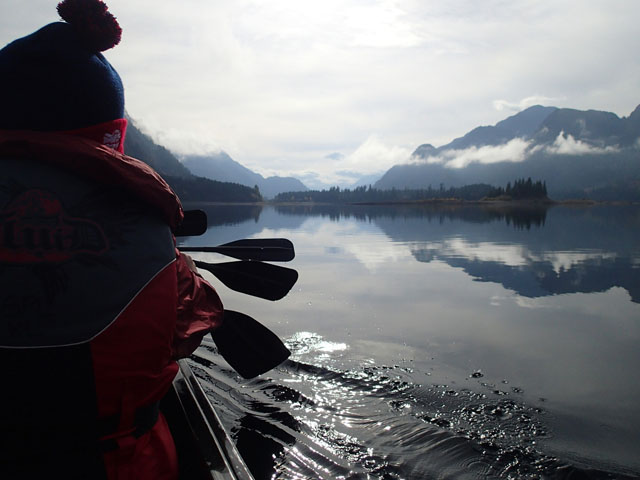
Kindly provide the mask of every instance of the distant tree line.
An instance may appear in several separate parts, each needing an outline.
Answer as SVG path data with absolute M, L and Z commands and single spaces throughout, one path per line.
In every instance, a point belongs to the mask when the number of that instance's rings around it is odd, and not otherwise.
M 306 202 L 339 204 L 352 203 L 410 203 L 428 200 L 449 199 L 455 199 L 467 201 L 476 201 L 485 198 L 491 198 L 508 196 L 514 199 L 533 198 L 543 198 L 547 196 L 546 183 L 538 181 L 534 183 L 529 179 L 515 180 L 513 187 L 509 181 L 506 188 L 492 186 L 487 184 L 475 184 L 459 187 L 446 188 L 441 183 L 438 189 L 430 186 L 426 189 L 394 189 L 385 190 L 362 186 L 352 190 L 333 187 L 328 190 L 315 190 L 300 192 L 292 192 L 280 193 L 274 198 L 274 202 Z
M 451 187 L 446 190 L 442 184 L 439 189 L 435 189 L 430 186 L 426 189 L 398 189 L 394 188 L 389 190 L 375 189 L 371 185 L 358 187 L 354 189 L 340 189 L 340 187 L 333 187 L 328 190 L 315 190 L 300 192 L 288 192 L 279 194 L 273 199 L 277 202 L 306 202 L 329 203 L 363 203 L 410 202 L 431 199 L 457 198 L 465 200 L 473 200 L 482 199 L 495 188 L 486 184 L 476 184 L 462 187 Z

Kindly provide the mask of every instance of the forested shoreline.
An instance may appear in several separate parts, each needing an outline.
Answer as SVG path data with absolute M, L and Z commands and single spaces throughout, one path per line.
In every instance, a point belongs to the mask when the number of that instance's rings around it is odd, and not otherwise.
M 487 184 L 474 184 L 461 187 L 452 187 L 446 188 L 442 184 L 436 189 L 430 186 L 426 189 L 394 189 L 385 190 L 362 186 L 352 190 L 333 187 L 328 190 L 314 190 L 310 191 L 281 193 L 274 198 L 274 203 L 292 202 L 297 203 L 333 203 L 372 204 L 438 202 L 449 202 L 456 201 L 460 202 L 497 201 L 541 201 L 552 202 L 547 196 L 546 182 L 539 180 L 534 182 L 531 178 L 514 180 L 513 184 L 509 183 L 504 187 L 497 187 Z

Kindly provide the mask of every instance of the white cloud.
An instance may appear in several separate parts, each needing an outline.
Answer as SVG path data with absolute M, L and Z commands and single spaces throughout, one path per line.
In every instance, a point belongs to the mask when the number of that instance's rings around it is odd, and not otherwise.
M 411 17 L 402 9 L 398 1 L 385 0 L 378 3 L 362 4 L 346 9 L 345 18 L 345 25 L 353 36 L 352 45 L 367 47 L 414 47 L 420 45 L 425 39 L 419 28 L 410 21 Z
M 499 145 L 491 145 L 478 147 L 474 146 L 460 150 L 453 149 L 440 152 L 436 155 L 423 158 L 411 157 L 409 162 L 418 163 L 441 164 L 448 168 L 460 169 L 468 166 L 473 163 L 487 164 L 503 162 L 523 162 L 533 154 L 543 149 L 545 153 L 561 155 L 577 155 L 614 153 L 619 151 L 619 147 L 615 146 L 600 147 L 589 144 L 580 140 L 576 140 L 572 135 L 560 132 L 552 144 L 544 146 L 534 145 L 532 140 L 525 140 L 521 138 L 516 138 L 506 143 Z
M 179 157 L 186 155 L 207 155 L 220 153 L 223 149 L 220 141 L 215 138 L 202 126 L 196 126 L 188 129 L 171 126 L 167 128 L 162 124 L 153 122 L 153 119 L 144 119 L 140 120 L 133 118 L 134 124 L 144 133 L 150 136 L 154 141 L 160 145 L 171 145 L 171 150 Z
M 305 162 L 303 168 L 295 169 L 295 162 L 291 162 L 294 168 L 289 167 L 283 175 L 294 176 L 302 181 L 307 186 L 312 189 L 325 189 L 332 186 L 349 187 L 361 178 L 370 175 L 381 175 L 394 165 L 406 162 L 412 152 L 411 147 L 390 144 L 376 135 L 371 135 L 349 154 L 335 153 L 317 157 L 313 160 L 309 159 Z M 268 171 L 273 174 L 271 170 L 259 170 L 263 175 Z
M 554 303 L 549 302 L 547 297 L 531 298 L 519 296 L 515 296 L 515 302 L 519 307 L 529 309 L 540 309 L 559 310 L 562 308 L 557 305 L 552 304 Z
M 500 0 L 445 2 L 409 0 L 328 0 L 321 2 L 286 0 L 183 0 L 177 9 L 174 2 L 105 0 L 124 28 L 122 44 L 105 53 L 125 83 L 127 110 L 170 149 L 186 153 L 220 147 L 242 164 L 276 173 L 313 171 L 333 181 L 332 163 L 324 169 L 324 157 L 333 152 L 355 152 L 374 131 L 391 151 L 395 144 L 413 150 L 422 143 L 444 144 L 480 125 L 492 124 L 505 118 L 505 112 L 539 103 L 583 109 L 602 109 L 625 115 L 637 104 L 637 86 L 640 82 L 640 38 L 637 34 L 640 1 L 622 0 L 608 4 L 570 0 L 522 0 L 514 3 Z M 57 19 L 56 0 L 1 0 L 0 5 L 0 46 Z M 374 164 L 366 169 L 373 172 L 395 155 L 367 156 Z M 472 153 L 473 161 L 486 161 L 488 151 Z M 352 160 L 361 165 L 357 154 Z
M 511 245 L 504 245 L 491 242 L 469 242 L 462 238 L 454 238 L 456 237 L 438 242 L 427 243 L 426 248 L 433 251 L 436 256 L 442 258 L 465 258 L 470 261 L 489 262 L 495 262 L 509 266 L 516 267 L 521 267 L 528 264 L 525 246 L 515 244 Z M 425 245 L 420 244 L 416 244 L 417 249 L 425 248 Z
M 491 242 L 470 242 L 465 239 L 454 237 L 437 242 L 419 243 L 409 246 L 412 251 L 417 251 L 427 249 L 437 258 L 465 258 L 472 262 L 494 262 L 516 268 L 538 264 L 549 264 L 557 275 L 588 262 L 595 262 L 602 263 L 616 259 L 616 254 L 612 252 L 594 250 L 581 252 L 563 252 L 559 251 L 539 252 L 532 251 L 524 245 L 514 244 L 508 245 Z
M 377 135 L 371 135 L 352 153 L 346 156 L 341 162 L 345 170 L 353 170 L 368 174 L 387 169 L 396 164 L 405 162 L 410 156 L 412 152 L 411 148 L 394 145 L 386 145 Z
M 364 266 L 370 271 L 375 272 L 379 267 L 388 268 L 390 263 L 405 261 L 411 258 L 411 252 L 401 245 L 387 241 L 372 242 L 362 241 L 360 238 L 356 237 L 350 240 L 343 248 L 352 255 Z M 380 236 L 381 239 L 389 240 L 386 237 Z
M 553 106 L 558 104 L 558 103 L 567 100 L 563 97 L 549 97 L 542 95 L 534 95 L 522 99 L 518 102 L 510 102 L 506 100 L 494 100 L 493 103 L 494 108 L 498 111 L 506 110 L 519 112 L 533 106 L 538 105 Z
M 599 147 L 591 145 L 580 140 L 576 140 L 572 135 L 560 132 L 554 141 L 552 145 L 545 147 L 545 151 L 552 154 L 567 155 L 575 155 L 596 154 L 613 153 L 619 151 L 618 147 L 611 146 L 603 147 Z
M 593 262 L 603 263 L 606 261 L 613 261 L 617 257 L 616 253 L 603 251 L 587 251 L 578 253 L 574 252 L 551 251 L 537 254 L 530 254 L 531 260 L 537 262 L 541 262 L 550 263 L 554 271 L 558 274 L 564 271 L 567 271 L 576 266 L 590 261 Z
M 417 159 L 413 157 L 412 161 L 443 164 L 448 168 L 462 168 L 466 167 L 472 163 L 477 163 L 486 164 L 504 162 L 521 162 L 525 160 L 530 153 L 532 153 L 531 142 L 520 138 L 516 138 L 504 144 L 495 146 L 470 147 L 463 150 L 446 150 L 436 156 L 432 156 L 425 159 Z

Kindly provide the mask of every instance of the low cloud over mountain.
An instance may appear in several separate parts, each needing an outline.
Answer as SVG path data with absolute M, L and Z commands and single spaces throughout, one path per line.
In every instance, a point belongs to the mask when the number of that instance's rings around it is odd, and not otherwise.
M 530 177 L 547 182 L 550 195 L 560 198 L 570 196 L 592 196 L 597 192 L 607 191 L 610 197 L 615 190 L 622 192 L 637 191 L 640 197 L 640 106 L 628 117 L 621 118 L 613 113 L 589 110 L 583 111 L 551 107 L 533 106 L 494 125 L 479 127 L 439 148 L 426 143 L 417 148 L 406 163 L 394 166 L 375 184 L 376 188 L 425 188 L 442 184 L 448 187 L 476 183 L 503 185 L 517 178 Z

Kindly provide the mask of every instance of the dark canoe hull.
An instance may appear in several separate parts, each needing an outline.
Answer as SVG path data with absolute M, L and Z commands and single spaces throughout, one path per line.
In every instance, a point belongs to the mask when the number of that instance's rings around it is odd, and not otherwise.
M 179 360 L 180 370 L 174 381 L 171 389 L 161 403 L 161 409 L 169 424 L 177 448 L 180 468 L 180 480 L 196 479 L 209 480 L 254 480 L 232 441 L 186 360 Z

